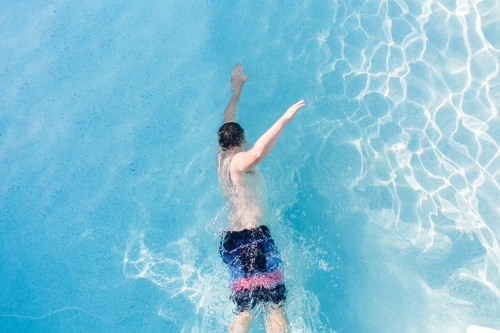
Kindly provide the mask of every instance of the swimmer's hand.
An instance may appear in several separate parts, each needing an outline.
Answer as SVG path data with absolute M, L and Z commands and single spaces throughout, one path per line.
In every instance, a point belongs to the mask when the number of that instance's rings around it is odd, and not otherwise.
M 238 93 L 242 90 L 243 85 L 250 76 L 249 74 L 245 76 L 243 74 L 243 67 L 241 63 L 239 63 L 232 69 L 231 83 L 233 91 Z
M 288 109 L 283 115 L 281 118 L 281 119 L 287 123 L 289 123 L 295 116 L 299 109 L 306 105 L 305 104 L 304 100 L 300 100 L 300 101 L 296 103 L 290 107 Z

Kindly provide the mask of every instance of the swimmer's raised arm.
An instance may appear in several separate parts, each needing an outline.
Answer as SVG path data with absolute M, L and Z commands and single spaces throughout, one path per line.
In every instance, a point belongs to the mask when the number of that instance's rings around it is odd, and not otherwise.
M 239 175 L 253 168 L 269 154 L 274 147 L 286 125 L 294 118 L 299 109 L 305 105 L 305 101 L 301 100 L 300 101 L 291 106 L 287 110 L 257 141 L 251 149 L 245 152 L 240 152 L 235 155 L 231 163 L 230 168 L 231 176 L 238 175 L 233 181 L 238 182 Z
M 228 105 L 225 110 L 224 115 L 224 123 L 231 122 L 237 122 L 237 109 L 241 91 L 244 84 L 250 75 L 243 76 L 243 67 L 239 62 L 232 70 L 231 82 L 233 93 L 232 97 Z

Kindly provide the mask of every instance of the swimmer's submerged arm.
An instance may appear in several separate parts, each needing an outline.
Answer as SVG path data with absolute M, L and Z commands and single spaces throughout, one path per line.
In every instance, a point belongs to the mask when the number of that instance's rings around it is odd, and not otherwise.
M 224 112 L 224 118 L 223 122 L 225 123 L 230 122 L 237 122 L 237 108 L 241 90 L 237 92 L 235 90 L 229 103 Z
M 233 93 L 232 97 L 229 103 L 224 112 L 224 118 L 223 123 L 231 122 L 237 122 L 237 109 L 240 96 L 243 85 L 246 81 L 250 75 L 243 76 L 243 66 L 238 63 L 233 69 L 231 78 L 231 82 Z
M 293 119 L 299 109 L 305 105 L 305 101 L 301 100 L 293 105 L 285 112 L 281 118 L 272 125 L 270 129 L 265 132 L 257 141 L 251 149 L 245 152 L 237 153 L 232 160 L 230 168 L 231 172 L 243 173 L 252 169 L 270 153 L 274 147 L 286 125 Z

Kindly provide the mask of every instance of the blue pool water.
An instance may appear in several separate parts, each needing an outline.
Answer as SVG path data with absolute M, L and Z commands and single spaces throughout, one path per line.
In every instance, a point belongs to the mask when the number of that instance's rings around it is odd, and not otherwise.
M 251 75 L 240 102 L 240 120 L 252 143 L 288 106 L 303 97 L 308 105 L 287 128 L 275 150 L 260 168 L 265 176 L 270 207 L 269 223 L 282 254 L 289 292 L 287 310 L 292 332 L 442 332 L 463 333 L 471 323 L 500 329 L 500 116 L 500 4 L 496 1 L 409 1 L 402 0 L 348 1 L 155 1 L 0 1 L 0 276 L 0 332 L 223 332 L 232 318 L 233 305 L 229 299 L 228 274 L 218 254 L 219 237 L 225 226 L 224 204 L 215 172 L 216 132 L 230 96 L 229 71 L 239 61 Z M 258 316 L 251 332 L 263 332 L 263 320 Z

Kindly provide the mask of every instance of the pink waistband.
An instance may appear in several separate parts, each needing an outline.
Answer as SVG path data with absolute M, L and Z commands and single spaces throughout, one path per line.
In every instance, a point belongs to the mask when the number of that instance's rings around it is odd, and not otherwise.
M 264 273 L 259 275 L 235 280 L 231 285 L 232 292 L 235 292 L 250 289 L 254 287 L 260 286 L 266 288 L 272 288 L 283 281 L 283 277 L 282 273 L 278 270 L 271 273 Z

